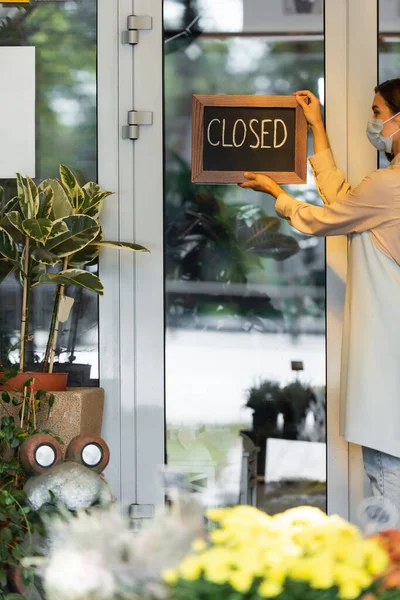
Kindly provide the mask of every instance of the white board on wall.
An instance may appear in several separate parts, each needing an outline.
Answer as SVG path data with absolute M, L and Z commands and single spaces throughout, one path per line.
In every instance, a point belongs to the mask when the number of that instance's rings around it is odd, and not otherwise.
M 0 47 L 0 179 L 15 178 L 17 171 L 25 176 L 35 177 L 35 47 Z

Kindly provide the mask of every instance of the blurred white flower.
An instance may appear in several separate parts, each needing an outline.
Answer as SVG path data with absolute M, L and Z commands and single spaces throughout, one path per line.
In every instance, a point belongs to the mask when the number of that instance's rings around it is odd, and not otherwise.
M 181 494 L 171 508 L 157 511 L 154 520 L 137 533 L 131 530 L 129 520 L 121 516 L 115 508 L 105 511 L 98 509 L 73 515 L 63 513 L 60 518 L 50 518 L 46 524 L 49 539 L 48 556 L 40 559 L 27 557 L 23 562 L 25 566 L 33 566 L 42 579 L 48 600 L 107 600 L 145 596 L 161 599 L 165 597 L 165 589 L 161 577 L 162 570 L 177 566 L 190 549 L 194 540 L 203 534 L 203 510 L 200 504 L 187 494 Z
M 98 552 L 92 551 L 77 553 L 69 549 L 59 549 L 52 554 L 44 572 L 44 587 L 49 600 L 77 600 L 89 598 L 93 595 L 98 600 L 107 600 L 112 599 L 116 591 L 113 576 L 104 561 L 104 557 Z

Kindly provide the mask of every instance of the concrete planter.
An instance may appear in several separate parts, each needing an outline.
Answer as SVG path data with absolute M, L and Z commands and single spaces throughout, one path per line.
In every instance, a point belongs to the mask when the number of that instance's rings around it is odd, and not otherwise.
M 78 435 L 85 435 L 90 434 L 101 435 L 102 422 L 104 405 L 104 390 L 101 388 L 69 388 L 66 392 L 55 392 L 55 400 L 50 417 L 46 422 L 46 429 L 60 437 L 64 443 L 63 452 L 65 452 L 68 445 L 71 440 Z
M 47 408 L 45 408 L 38 413 L 38 424 L 43 429 L 49 430 L 52 433 L 60 437 L 63 442 L 62 450 L 65 453 L 69 443 L 72 439 L 78 435 L 86 435 L 90 434 L 101 435 L 102 422 L 104 405 L 104 390 L 101 388 L 70 388 L 65 391 L 59 392 L 54 392 L 55 399 L 50 416 L 47 420 Z M 10 413 L 17 418 L 19 409 L 7 404 L 7 411 L 4 406 L 0 402 L 0 417 Z

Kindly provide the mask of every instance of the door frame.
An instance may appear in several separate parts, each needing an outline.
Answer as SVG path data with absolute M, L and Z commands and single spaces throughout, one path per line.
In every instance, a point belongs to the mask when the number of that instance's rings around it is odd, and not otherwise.
M 104 434 L 111 448 L 111 463 L 106 473 L 121 504 L 155 505 L 163 502 L 163 493 L 157 481 L 157 473 L 165 458 L 164 275 L 163 260 L 163 55 L 162 0 L 115 0 L 99 3 L 99 167 L 101 185 L 116 190 L 118 194 L 104 208 L 105 233 L 112 238 L 141 243 L 150 249 L 151 255 L 132 256 L 122 252 L 119 257 L 106 250 L 100 259 L 100 272 L 105 284 L 106 295 L 100 301 L 100 381 L 106 392 Z M 376 154 L 369 146 L 364 131 L 369 105 L 365 101 L 376 83 L 377 41 L 377 0 L 325 0 L 325 49 L 326 125 L 336 162 L 354 184 L 376 167 Z M 327 381 L 327 511 L 354 520 L 364 483 L 359 448 L 350 446 L 339 433 L 340 400 L 339 395 L 340 353 L 346 270 L 346 237 L 327 239 L 326 251 L 327 277 L 327 326 L 326 335 Z M 133 109 L 153 111 L 153 126 L 140 128 L 140 139 L 134 142 L 121 139 L 121 128 L 126 123 L 127 111 Z M 128 14 L 149 15 L 153 17 L 153 30 L 139 32 L 139 44 L 133 48 L 120 43 Z
M 154 0 L 115 0 L 98 3 L 98 130 L 99 184 L 116 192 L 105 205 L 103 212 L 104 233 L 109 239 L 141 243 L 150 250 L 150 254 L 104 251 L 100 259 L 100 271 L 106 293 L 100 300 L 99 334 L 100 340 L 100 384 L 105 390 L 103 434 L 110 447 L 111 459 L 106 474 L 115 495 L 125 509 L 131 504 L 155 505 L 163 502 L 162 488 L 157 485 L 157 471 L 164 462 L 164 383 L 163 240 L 162 53 L 162 2 Z M 153 126 L 140 128 L 139 141 L 122 139 L 122 128 L 126 125 L 129 110 L 147 110 L 153 113 Z M 139 44 L 133 47 L 122 43 L 122 33 L 127 27 L 127 17 L 132 14 L 152 16 L 153 30 L 139 32 Z

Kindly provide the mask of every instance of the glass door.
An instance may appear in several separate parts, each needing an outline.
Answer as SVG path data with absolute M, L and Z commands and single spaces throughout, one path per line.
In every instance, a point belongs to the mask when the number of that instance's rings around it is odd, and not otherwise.
M 326 428 L 325 424 L 326 372 L 325 364 L 326 280 L 324 240 L 299 234 L 283 221 L 279 222 L 279 234 L 272 249 L 267 235 L 250 244 L 261 224 L 275 217 L 273 198 L 231 185 L 202 185 L 190 183 L 192 94 L 241 94 L 290 95 L 298 89 L 311 89 L 325 105 L 325 63 L 323 2 L 273 2 L 234 0 L 216 3 L 205 0 L 164 0 L 164 40 L 165 256 L 166 447 L 168 467 L 185 472 L 194 491 L 217 494 L 221 503 L 243 502 L 248 483 L 243 460 L 249 448 L 259 447 L 255 476 L 258 506 L 271 514 L 302 503 L 326 509 Z M 297 198 L 316 204 L 321 203 L 310 171 L 305 185 L 291 185 L 286 190 Z M 282 240 L 291 240 L 296 250 L 288 254 Z M 307 154 L 312 154 L 311 139 Z

